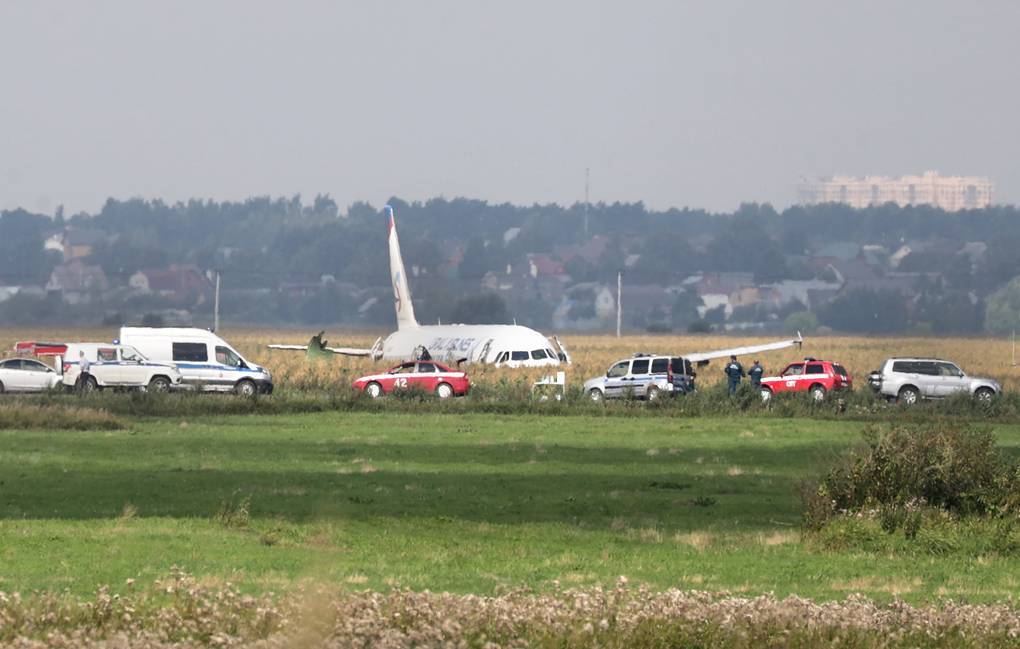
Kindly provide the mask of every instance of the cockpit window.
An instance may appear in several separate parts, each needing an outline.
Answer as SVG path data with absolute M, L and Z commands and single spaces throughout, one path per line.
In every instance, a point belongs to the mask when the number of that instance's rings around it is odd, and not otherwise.
M 529 358 L 528 352 L 524 351 L 513 351 L 511 354 L 511 360 L 515 361 L 519 361 L 528 360 Z
M 531 351 L 531 358 L 535 360 L 544 360 L 547 356 L 545 350 L 541 349 Z

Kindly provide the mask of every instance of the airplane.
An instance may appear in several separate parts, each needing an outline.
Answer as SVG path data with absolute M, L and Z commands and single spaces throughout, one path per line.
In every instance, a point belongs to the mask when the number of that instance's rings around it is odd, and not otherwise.
M 465 363 L 491 364 L 500 367 L 549 367 L 571 362 L 570 353 L 557 337 L 550 338 L 530 328 L 518 325 L 495 324 L 481 325 L 454 324 L 422 325 L 416 320 L 398 238 L 393 208 L 387 204 L 383 209 L 388 218 L 388 237 L 391 279 L 394 292 L 394 302 L 397 319 L 397 330 L 384 339 L 379 338 L 370 349 L 328 346 L 322 339 L 322 333 L 313 336 L 307 345 L 269 344 L 269 349 L 292 350 L 304 350 L 311 356 L 320 356 L 327 353 L 366 357 L 381 360 L 399 361 L 432 359 L 456 364 Z

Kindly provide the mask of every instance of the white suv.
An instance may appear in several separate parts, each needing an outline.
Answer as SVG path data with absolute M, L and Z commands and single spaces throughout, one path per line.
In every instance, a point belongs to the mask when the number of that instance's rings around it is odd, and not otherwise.
M 80 371 L 80 352 L 84 352 L 90 363 L 89 371 L 91 378 L 83 388 L 87 391 L 105 387 L 128 388 L 141 388 L 156 392 L 164 392 L 181 385 L 182 374 L 174 365 L 151 362 L 130 345 L 103 343 L 69 343 L 61 364 L 62 382 L 67 388 L 75 387 Z
M 636 354 L 634 358 L 619 361 L 611 366 L 604 376 L 595 377 L 584 382 L 584 394 L 593 401 L 617 398 L 642 398 L 652 401 L 664 394 L 683 394 L 694 391 L 694 374 L 691 362 L 681 357 L 659 356 Z
M 869 383 L 876 392 L 909 405 L 921 399 L 943 398 L 961 392 L 969 394 L 980 401 L 988 401 L 1001 392 L 1001 386 L 997 381 L 986 378 L 969 376 L 953 362 L 937 359 L 911 358 L 891 358 L 886 360 L 881 369 L 871 373 L 868 378 Z

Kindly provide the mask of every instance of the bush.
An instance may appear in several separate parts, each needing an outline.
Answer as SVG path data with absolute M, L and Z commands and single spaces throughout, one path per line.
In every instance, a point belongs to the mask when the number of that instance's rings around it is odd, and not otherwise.
M 872 425 L 863 430 L 864 443 L 849 453 L 817 482 L 802 490 L 804 521 L 808 527 L 819 528 L 835 515 L 876 511 L 884 530 L 891 532 L 903 526 L 910 537 L 917 534 L 920 524 L 918 507 L 927 507 L 945 511 L 957 516 L 1006 514 L 1017 511 L 1020 504 L 1020 472 L 1002 457 L 990 429 L 955 422 L 937 421 L 933 423 L 894 425 L 885 429 Z

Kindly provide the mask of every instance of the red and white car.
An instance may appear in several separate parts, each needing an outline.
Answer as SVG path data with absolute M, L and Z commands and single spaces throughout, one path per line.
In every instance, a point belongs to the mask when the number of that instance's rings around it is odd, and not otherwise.
M 363 391 L 372 398 L 404 389 L 415 389 L 436 394 L 440 398 L 448 398 L 452 396 L 466 394 L 470 388 L 470 382 L 465 372 L 453 370 L 442 364 L 432 361 L 408 361 L 394 367 L 383 373 L 360 377 L 353 382 L 353 389 Z
M 843 366 L 837 363 L 809 358 L 803 361 L 789 364 L 778 377 L 761 378 L 761 398 L 767 401 L 775 394 L 783 392 L 808 392 L 817 401 L 823 400 L 828 392 L 839 390 L 852 390 L 852 379 Z

